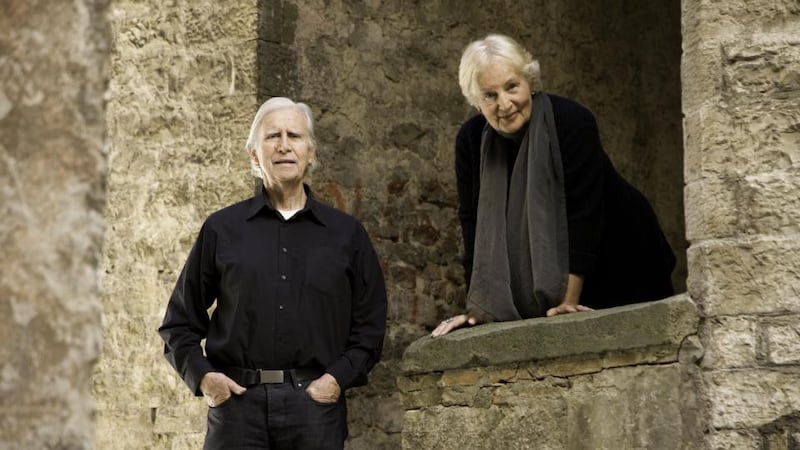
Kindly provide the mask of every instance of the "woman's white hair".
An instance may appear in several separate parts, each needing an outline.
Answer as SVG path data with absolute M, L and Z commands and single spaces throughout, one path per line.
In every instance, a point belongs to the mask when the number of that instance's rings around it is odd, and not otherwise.
M 317 144 L 314 129 L 313 113 L 308 105 L 301 102 L 297 102 L 285 97 L 273 97 L 263 103 L 259 108 L 252 123 L 247 141 L 245 147 L 248 154 L 252 151 L 259 151 L 264 140 L 264 117 L 271 113 L 282 109 L 293 108 L 301 112 L 305 118 L 308 130 L 309 145 L 316 150 Z M 251 171 L 254 177 L 262 178 L 261 169 L 251 158 Z M 313 169 L 318 164 L 315 159 L 309 165 L 309 169 Z
M 481 71 L 490 65 L 496 59 L 501 59 L 511 64 L 514 69 L 529 82 L 532 93 L 540 91 L 542 86 L 539 62 L 533 59 L 530 53 L 510 37 L 498 34 L 490 34 L 484 38 L 470 43 L 465 49 L 462 55 L 459 68 L 459 83 L 463 95 L 470 104 L 478 108 L 481 95 L 477 80 Z

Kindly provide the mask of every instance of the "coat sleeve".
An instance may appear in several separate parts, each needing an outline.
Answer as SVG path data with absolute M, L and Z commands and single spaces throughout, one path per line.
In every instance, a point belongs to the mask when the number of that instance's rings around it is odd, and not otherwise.
M 578 113 L 571 114 L 558 127 L 559 141 L 564 169 L 566 204 L 569 240 L 569 269 L 571 273 L 582 275 L 590 273 L 594 270 L 597 263 L 601 240 L 603 235 L 604 211 L 604 191 L 606 171 L 609 162 L 602 148 L 596 121 L 590 111 L 581 108 Z

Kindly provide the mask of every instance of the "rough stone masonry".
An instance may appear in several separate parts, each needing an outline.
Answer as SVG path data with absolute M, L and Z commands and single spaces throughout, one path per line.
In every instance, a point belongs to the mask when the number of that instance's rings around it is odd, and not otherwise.
M 797 447 L 800 400 L 798 348 L 798 176 L 800 67 L 800 5 L 796 0 L 621 2 L 543 1 L 517 2 L 362 0 L 135 2 L 124 0 L 53 2 L 6 0 L 0 7 L 0 190 L 4 215 L 0 227 L 4 265 L 0 271 L 0 335 L 7 344 L 0 354 L 0 448 L 195 448 L 202 437 L 204 409 L 163 362 L 155 329 L 174 280 L 203 216 L 253 191 L 242 144 L 252 112 L 266 96 L 287 93 L 314 105 L 322 147 L 313 186 L 326 200 L 364 220 L 382 256 L 390 291 L 390 331 L 385 357 L 368 388 L 352 392 L 350 448 L 398 448 L 405 420 L 397 383 L 403 350 L 441 318 L 464 306 L 452 170 L 452 140 L 459 123 L 471 113 L 460 97 L 455 77 L 459 53 L 468 40 L 499 30 L 525 41 L 542 61 L 547 89 L 582 101 L 598 115 L 603 141 L 619 169 L 650 196 L 679 256 L 692 244 L 675 280 L 681 285 L 688 273 L 688 294 L 699 310 L 698 336 L 706 353 L 699 359 L 704 448 L 756 449 Z

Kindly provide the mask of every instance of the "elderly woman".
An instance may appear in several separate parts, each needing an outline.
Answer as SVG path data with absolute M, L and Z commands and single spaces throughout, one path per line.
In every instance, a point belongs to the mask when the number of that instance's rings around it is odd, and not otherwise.
M 459 213 L 465 248 L 463 263 L 468 288 L 467 312 L 444 320 L 431 334 L 438 337 L 460 326 L 571 313 L 663 298 L 674 294 L 670 276 L 676 261 L 652 209 L 645 197 L 617 173 L 601 144 L 595 118 L 587 108 L 573 101 L 542 92 L 538 62 L 513 39 L 498 34 L 471 43 L 462 54 L 458 78 L 464 97 L 481 112 L 463 124 L 456 138 L 456 172 L 459 200 Z

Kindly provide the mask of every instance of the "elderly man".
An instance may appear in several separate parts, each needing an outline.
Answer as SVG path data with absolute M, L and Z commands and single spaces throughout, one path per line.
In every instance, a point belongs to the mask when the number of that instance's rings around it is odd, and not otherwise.
M 159 332 L 165 343 L 165 356 L 195 395 L 204 396 L 209 406 L 205 448 L 341 449 L 347 434 L 345 389 L 367 383 L 367 375 L 380 356 L 385 331 L 386 291 L 378 259 L 365 230 L 357 220 L 315 200 L 304 179 L 310 167 L 316 163 L 316 144 L 312 115 L 307 105 L 284 98 L 272 98 L 262 105 L 255 116 L 246 146 L 254 172 L 264 180 L 259 194 L 211 214 L 204 223 L 174 289 Z M 208 310 L 216 300 L 216 307 L 209 317 Z

